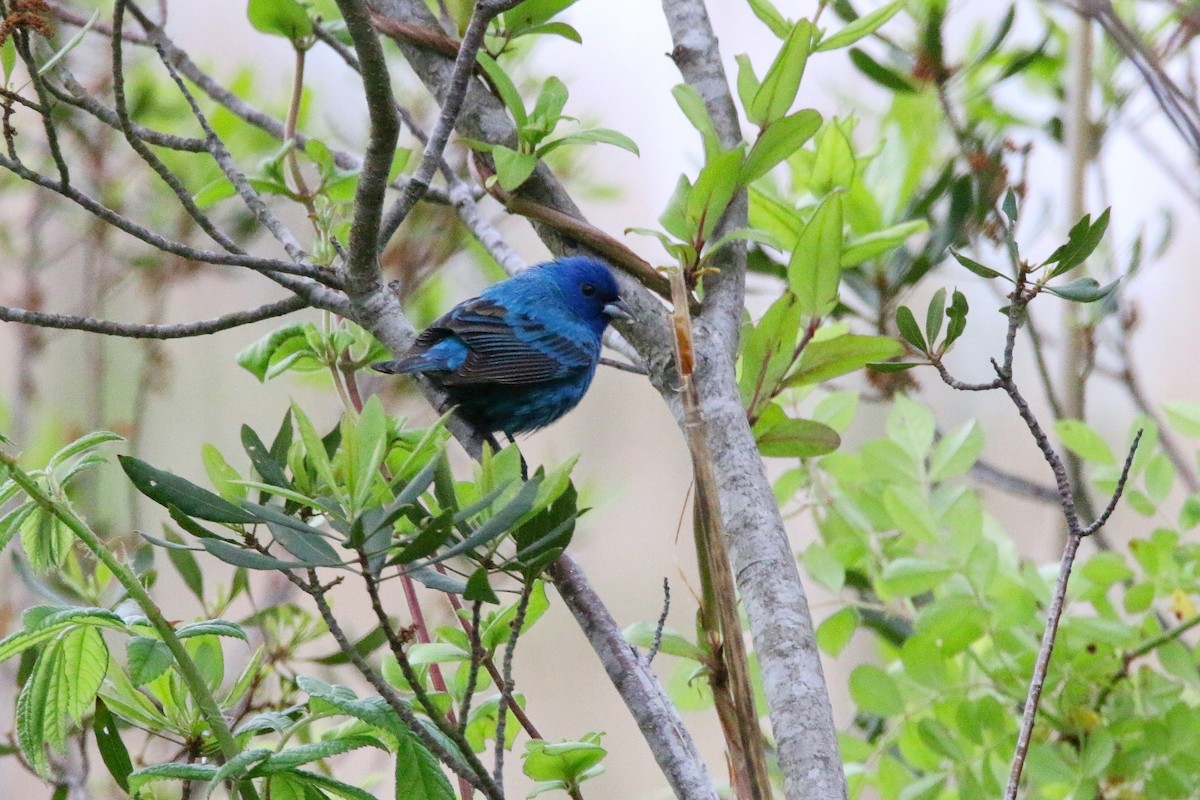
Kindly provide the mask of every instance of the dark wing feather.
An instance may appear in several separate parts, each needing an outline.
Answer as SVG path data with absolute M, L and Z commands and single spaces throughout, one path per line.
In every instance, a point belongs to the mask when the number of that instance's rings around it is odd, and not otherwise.
M 418 337 L 416 345 L 426 350 L 442 339 L 453 336 L 467 346 L 467 358 L 456 370 L 441 377 L 443 385 L 464 385 L 476 383 L 493 383 L 519 385 L 558 379 L 591 365 L 595 358 L 588 345 L 550 330 L 541 322 L 512 312 L 492 300 L 477 299 L 457 307 L 432 325 Z

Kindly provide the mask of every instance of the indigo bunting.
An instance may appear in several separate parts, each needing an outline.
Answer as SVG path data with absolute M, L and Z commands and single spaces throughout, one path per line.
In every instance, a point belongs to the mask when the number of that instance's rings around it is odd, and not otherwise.
M 588 257 L 568 257 L 541 264 L 488 288 L 479 296 L 459 304 L 420 333 L 411 349 L 400 359 L 371 365 L 379 372 L 421 374 L 443 390 L 468 422 L 488 433 L 502 432 L 508 436 L 545 427 L 575 407 L 588 389 L 600 357 L 602 335 L 612 317 L 631 318 L 607 265 Z

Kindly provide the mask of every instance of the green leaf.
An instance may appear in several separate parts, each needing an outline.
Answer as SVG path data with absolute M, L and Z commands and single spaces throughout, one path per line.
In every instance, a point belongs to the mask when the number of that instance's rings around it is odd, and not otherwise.
M 942 584 L 954 571 L 943 562 L 927 558 L 909 557 L 902 557 L 888 563 L 876 584 L 877 590 L 882 598 L 889 599 L 895 597 L 909 597 L 925 593 Z
M 490 56 L 481 50 L 477 55 L 478 62 L 507 109 L 512 115 L 517 128 L 522 129 L 528 125 L 529 120 L 520 93 L 511 79 L 500 65 Z
M 1045 286 L 1044 290 L 1064 299 L 1074 302 L 1091 303 L 1105 298 L 1115 289 L 1120 282 L 1119 278 L 1105 285 L 1101 286 L 1096 279 L 1089 277 L 1083 277 L 1061 286 Z
M 819 543 L 813 543 L 804 551 L 801 560 L 806 570 L 814 579 L 833 592 L 839 592 L 845 584 L 846 578 L 846 567 L 829 548 Z
M 945 301 L 946 293 L 944 288 L 939 288 L 935 292 L 927 309 L 925 333 L 929 344 L 935 347 L 945 318 Z
M 749 0 L 750 7 L 755 16 L 767 26 L 773 34 L 782 39 L 787 36 L 792 27 L 790 23 L 786 20 L 769 0 Z
M 400 737 L 396 751 L 395 781 L 396 785 L 396 800 L 454 800 L 457 796 L 444 774 L 436 757 L 411 733 Z
M 708 657 L 706 651 L 675 630 L 664 627 L 661 633 L 659 652 L 677 657 L 686 658 L 699 662 L 705 661 Z M 637 622 L 627 627 L 622 633 L 626 641 L 632 646 L 647 648 L 653 647 L 658 630 L 656 625 L 646 622 Z
M 684 83 L 675 86 L 672 90 L 672 95 L 688 120 L 701 135 L 705 150 L 705 163 L 711 161 L 720 151 L 719 137 L 703 99 L 695 88 L 688 84 Z
M 759 91 L 760 83 L 754 71 L 752 63 L 746 54 L 739 54 L 734 57 L 738 65 L 738 71 L 736 85 L 739 99 L 743 108 L 748 113 L 753 104 L 755 96 Z
M 747 118 L 754 124 L 762 127 L 786 116 L 794 101 L 803 75 L 811 47 L 814 30 L 809 20 L 800 19 L 786 37 L 780 50 L 754 94 L 752 102 L 746 110 Z
M 14 37 L 8 36 L 0 47 L 0 68 L 2 68 L 5 85 L 9 83 L 16 62 L 17 54 Z M 95 18 L 99 20 L 99 9 L 94 14 Z
M 967 301 L 962 292 L 954 290 L 950 307 L 946 310 L 946 314 L 950 321 L 947 330 L 947 334 L 942 346 L 943 352 L 949 349 L 954 342 L 960 337 L 965 330 L 968 307 Z
M 568 89 L 561 79 L 551 75 L 543 84 L 535 103 L 534 108 L 530 115 L 533 120 L 544 119 L 551 130 L 555 123 L 561 116 L 569 97 Z
M 898 330 L 902 337 L 919 352 L 927 353 L 930 349 L 912 312 L 906 305 L 897 307 L 896 314 L 896 322 Z
M 1196 438 L 1200 438 L 1200 403 L 1185 401 L 1177 401 L 1163 404 L 1163 408 L 1172 427 L 1185 436 Z
M 106 628 L 126 632 L 127 627 L 122 618 L 107 609 L 95 608 L 80 608 L 36 607 L 27 611 L 25 617 L 25 629 L 14 632 L 0 641 L 0 663 L 32 647 L 55 638 L 64 631 L 82 625 Z M 35 624 L 32 611 L 39 608 L 47 611 L 44 615 L 39 615 Z
M 838 656 L 850 641 L 859 624 L 860 618 L 859 612 L 854 607 L 848 607 L 840 610 L 831 615 L 821 622 L 816 631 L 816 640 L 820 649 L 827 654 L 834 657 Z
M 208 782 L 218 774 L 218 767 L 214 765 L 202 764 L 172 763 L 164 763 L 136 770 L 129 775 L 130 791 L 135 794 L 143 787 L 154 782 L 168 780 Z
M 820 195 L 839 188 L 849 188 L 854 183 L 856 164 L 853 148 L 846 130 L 835 119 L 822 130 L 817 139 L 816 152 L 808 182 L 808 189 L 815 194 Z
M 855 668 L 851 673 L 849 681 L 850 694 L 859 709 L 865 712 L 882 716 L 891 716 L 901 713 L 904 709 L 904 701 L 894 679 L 880 667 L 872 664 L 864 664 Z
M 220 497 L 182 478 L 157 469 L 138 459 L 129 456 L 121 455 L 118 460 L 129 478 L 140 492 L 164 507 L 173 506 L 188 516 L 209 521 L 222 523 L 247 524 L 255 522 L 255 518 L 245 511 Z
M 839 31 L 831 35 L 821 38 L 815 48 L 815 52 L 823 52 L 837 49 L 848 46 L 875 32 L 884 24 L 904 8 L 906 0 L 892 0 L 894 1 L 872 12 L 855 19 Z
M 756 432 L 756 441 L 763 456 L 771 457 L 808 458 L 827 454 L 837 449 L 841 444 L 840 436 L 831 428 L 814 420 L 786 418 Z
M 313 34 L 313 26 L 304 6 L 296 0 L 249 0 L 247 12 L 249 20 L 255 29 L 263 33 L 280 36 L 295 42 Z
M 801 322 L 801 314 L 797 299 L 791 292 L 785 291 L 768 309 L 757 325 L 749 326 L 744 330 L 741 341 L 741 371 L 739 382 L 742 402 L 750 418 L 757 418 L 759 409 L 769 401 L 776 387 L 792 364 L 793 352 L 796 346 Z
M 51 510 L 38 507 L 33 509 L 23 517 L 20 526 L 22 546 L 29 560 L 30 565 L 35 571 L 44 572 L 62 566 L 68 556 L 74 538 L 72 533 Z
M 106 767 L 116 783 L 123 791 L 130 792 L 129 776 L 133 769 L 131 759 L 120 735 L 115 718 L 101 699 L 96 698 L 93 727 L 99 752 Z
M 895 249 L 911 237 L 928 229 L 928 223 L 924 220 L 915 220 L 895 225 L 846 242 L 839 264 L 845 269 L 879 257 Z
M 538 150 L 538 156 L 543 157 L 557 147 L 566 144 L 580 143 L 585 144 L 600 143 L 613 145 L 640 157 L 639 149 L 634 141 L 626 135 L 615 130 L 604 128 L 596 128 L 574 132 L 542 145 Z
M 495 145 L 492 150 L 492 154 L 495 161 L 497 177 L 501 187 L 510 192 L 514 191 L 530 177 L 537 166 L 538 160 L 534 154 L 516 151 L 502 145 Z
M 1000 278 L 1006 278 L 1003 274 L 984 265 L 954 250 L 949 251 L 959 263 L 973 273 L 987 279 Z
M 811 341 L 806 345 L 796 368 L 783 382 L 790 387 L 819 383 L 865 367 L 869 363 L 886 360 L 901 354 L 904 348 L 891 337 L 845 334 L 829 339 Z
M 209 553 L 218 559 L 234 566 L 257 570 L 265 570 L 274 571 L 304 568 L 306 564 L 294 561 L 286 561 L 248 549 L 242 548 L 222 540 L 205 538 L 200 542 Z
M 1084 422 L 1076 419 L 1063 419 L 1055 422 L 1054 427 L 1056 434 L 1065 447 L 1082 459 L 1099 464 L 1115 464 L 1116 460 L 1111 450 L 1098 433 Z
M 1007 189 L 1002 205 L 1002 209 L 1010 224 L 1011 225 L 1016 223 L 1018 219 L 1018 210 L 1016 197 L 1012 187 Z
M 803 230 L 793 250 L 787 270 L 789 287 L 799 301 L 801 314 L 806 317 L 822 317 L 831 311 L 837 302 L 843 231 L 843 202 L 841 194 L 833 194 L 825 199 L 816 210 Z
M 499 598 L 489 584 L 487 568 L 479 567 L 473 572 L 468 580 L 466 589 L 463 595 L 466 601 L 480 601 L 493 604 L 499 604 Z
M 166 643 L 158 639 L 141 636 L 136 636 L 129 639 L 126 645 L 127 657 L 127 670 L 130 681 L 134 686 L 142 686 L 153 681 L 165 672 L 174 659 Z
M 270 756 L 252 771 L 253 776 L 276 774 L 314 761 L 323 760 L 347 752 L 366 747 L 385 749 L 382 743 L 375 737 L 359 734 L 327 739 L 317 742 L 290 747 L 277 752 Z
M 308 323 L 293 323 L 278 328 L 240 351 L 236 357 L 237 363 L 250 372 L 261 382 L 280 374 L 304 358 L 316 359 L 316 355 L 309 343 L 308 336 L 313 327 Z
M 1090 215 L 1086 215 L 1069 230 L 1067 242 L 1055 250 L 1044 264 L 1057 264 L 1050 274 L 1051 279 L 1072 269 L 1085 261 L 1100 243 L 1108 226 L 1111 208 L 1108 208 L 1092 223 Z
M 953 432 L 943 437 L 936 445 L 930 459 L 930 479 L 937 482 L 964 474 L 971 468 L 978 459 L 984 447 L 984 437 L 977 423 L 973 420 L 963 425 Z
M 912 82 L 903 74 L 897 70 L 882 64 L 860 48 L 850 48 L 849 54 L 852 64 L 867 77 L 887 89 L 900 94 L 912 94 L 917 91 Z
M 561 37 L 578 44 L 582 44 L 582 38 L 579 32 L 573 27 L 563 22 L 555 21 L 524 28 L 513 35 L 514 39 L 521 36 L 538 35 L 552 35 Z
M 526 775 L 538 781 L 562 781 L 568 785 L 577 784 L 582 776 L 601 762 L 608 752 L 599 744 L 600 734 L 588 734 L 579 741 L 567 741 L 551 744 L 543 740 L 532 740 L 527 742 L 523 758 L 523 770 Z
M 742 167 L 741 183 L 747 184 L 766 174 L 774 167 L 786 159 L 802 147 L 819 129 L 822 123 L 822 117 L 816 110 L 805 109 L 777 120 L 764 129 L 751 148 Z
M 720 153 L 701 170 L 689 195 L 685 210 L 685 219 L 690 229 L 706 240 L 711 237 L 712 233 L 738 189 L 743 155 L 739 149 Z
M 182 640 L 199 636 L 212 635 L 238 639 L 247 642 L 247 634 L 241 625 L 227 620 L 219 619 L 210 620 L 204 620 L 180 626 L 176 629 L 176 637 Z

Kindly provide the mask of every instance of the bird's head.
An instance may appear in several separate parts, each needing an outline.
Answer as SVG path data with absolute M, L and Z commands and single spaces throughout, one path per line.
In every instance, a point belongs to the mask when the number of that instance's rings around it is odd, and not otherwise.
M 559 259 L 543 267 L 562 293 L 569 307 L 583 319 L 596 326 L 599 332 L 614 318 L 629 319 L 633 318 L 620 296 L 618 286 L 609 269 L 604 263 L 592 258 L 578 256 Z

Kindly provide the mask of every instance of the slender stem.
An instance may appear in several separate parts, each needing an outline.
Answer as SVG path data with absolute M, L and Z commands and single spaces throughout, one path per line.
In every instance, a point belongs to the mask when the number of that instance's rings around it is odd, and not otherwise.
M 1035 665 L 1024 708 L 1020 730 L 1017 741 L 1004 800 L 1016 800 L 1020 779 L 1030 743 L 1038 707 L 1055 641 L 1066 595 L 1067 585 L 1075 556 L 1083 537 L 1078 532 L 1072 531 L 1068 535 L 1062 558 L 1052 602 L 1047 614 L 1047 623 Z
M 85 316 L 53 314 L 25 309 L 0 306 L 0 321 L 19 323 L 44 328 L 83 331 L 121 337 L 163 340 L 207 335 L 252 323 L 285 315 L 307 307 L 309 302 L 301 296 L 293 296 L 284 300 L 255 308 L 231 313 L 212 319 L 188 323 L 170 324 L 150 324 L 128 323 L 97 319 Z
M 478 52 L 483 44 L 488 26 L 498 14 L 518 4 L 519 0 L 478 0 L 459 46 L 452 72 L 445 88 L 440 115 L 427 141 L 420 164 L 406 186 L 401 196 L 389 210 L 378 232 L 377 246 L 381 248 L 388 242 L 412 209 L 423 195 L 442 160 L 442 156 L 465 100 L 468 84 L 475 70 Z
M 44 492 L 35 480 L 18 465 L 14 457 L 0 449 L 0 466 L 5 468 L 10 478 L 32 499 L 66 525 L 85 547 L 109 570 L 140 608 L 172 654 L 180 675 L 211 731 L 226 760 L 234 758 L 241 750 L 204 678 L 172 627 L 138 578 L 94 532 L 62 502 L 57 502 Z M 250 782 L 240 783 L 242 794 L 248 798 L 258 796 Z
M 496 730 L 494 771 L 493 776 L 497 786 L 503 787 L 503 769 L 508 709 L 517 705 L 513 699 L 514 683 L 512 676 L 514 654 L 516 645 L 525 621 L 532 592 L 530 584 L 523 587 L 514 617 L 510 624 L 511 631 L 507 641 L 504 657 Z

